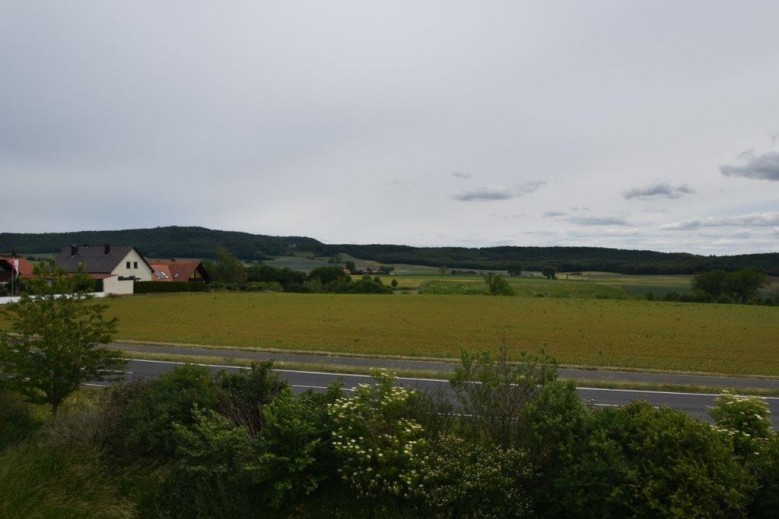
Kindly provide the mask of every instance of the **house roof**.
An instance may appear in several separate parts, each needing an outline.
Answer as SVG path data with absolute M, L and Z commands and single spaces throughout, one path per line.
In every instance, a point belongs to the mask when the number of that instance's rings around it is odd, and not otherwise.
M 32 263 L 25 258 L 0 256 L 0 269 L 9 271 L 8 272 L 9 277 L 11 272 L 13 261 L 18 261 L 18 267 L 17 274 L 27 279 L 34 277 L 33 271 L 34 269 Z
M 188 281 L 194 278 L 199 267 L 201 267 L 201 262 L 192 260 L 154 260 L 149 263 L 155 272 L 156 281 Z
M 68 272 L 77 272 L 82 263 L 86 273 L 93 274 L 110 274 L 130 252 L 135 248 L 131 246 L 103 245 L 96 246 L 82 245 L 66 247 L 62 250 L 56 259 L 56 263 L 57 267 L 62 268 Z M 147 262 L 143 260 L 146 265 L 151 269 Z

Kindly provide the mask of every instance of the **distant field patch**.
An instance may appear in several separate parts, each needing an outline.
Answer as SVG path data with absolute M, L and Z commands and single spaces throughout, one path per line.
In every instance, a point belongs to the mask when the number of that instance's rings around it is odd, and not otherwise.
M 525 277 L 505 278 L 514 290 L 517 296 L 565 298 L 574 297 L 581 298 L 624 299 L 628 297 L 627 292 L 620 287 L 614 286 L 602 285 L 586 281 L 549 280 L 538 277 L 531 278 Z M 486 294 L 486 287 L 484 279 L 480 276 L 461 277 L 457 276 L 439 276 L 430 278 L 417 278 L 423 281 L 418 284 L 419 293 L 425 295 L 433 294 L 440 295 L 463 295 Z M 408 280 L 415 279 L 409 275 Z
M 262 293 L 210 293 L 206 294 L 165 294 L 109 299 L 110 314 L 120 318 L 120 339 L 162 342 L 370 354 L 442 357 L 457 358 L 461 347 L 479 350 L 493 348 L 503 340 L 513 351 L 546 349 L 565 364 L 574 365 L 779 376 L 779 307 L 672 303 L 606 299 L 502 297 L 473 295 L 390 296 Z

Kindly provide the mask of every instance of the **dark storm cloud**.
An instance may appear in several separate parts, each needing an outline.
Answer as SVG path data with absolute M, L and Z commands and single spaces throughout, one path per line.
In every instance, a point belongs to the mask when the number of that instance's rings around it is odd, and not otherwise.
M 720 170 L 723 175 L 728 176 L 738 177 L 761 180 L 779 181 L 779 152 L 769 152 L 757 155 L 750 151 L 742 154 L 739 157 L 741 163 L 721 166 Z
M 673 186 L 668 183 L 659 183 L 639 188 L 635 188 L 625 191 L 622 196 L 626 199 L 635 199 L 633 198 L 644 199 L 660 198 L 677 199 L 685 195 L 695 193 L 695 190 L 686 185 Z

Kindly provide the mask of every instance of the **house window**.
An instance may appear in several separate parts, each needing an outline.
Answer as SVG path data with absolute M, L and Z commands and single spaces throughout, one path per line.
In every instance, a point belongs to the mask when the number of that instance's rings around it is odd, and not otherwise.
M 132 262 L 128 261 L 126 263 L 126 268 L 129 269 L 130 269 L 131 265 L 131 263 Z
M 135 269 L 139 268 L 138 267 L 138 263 L 136 262 L 134 262 L 133 267 Z

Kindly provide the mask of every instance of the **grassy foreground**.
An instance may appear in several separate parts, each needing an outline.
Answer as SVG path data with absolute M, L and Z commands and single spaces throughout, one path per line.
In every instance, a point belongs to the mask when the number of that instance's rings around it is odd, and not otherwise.
M 779 376 L 779 307 L 672 303 L 629 300 L 610 300 L 438 295 L 417 296 L 403 295 L 388 296 L 266 293 L 205 293 L 148 295 L 106 300 L 110 306 L 108 315 L 120 317 L 118 340 L 131 340 L 346 353 L 455 358 L 463 347 L 473 350 L 490 349 L 502 342 L 515 351 L 545 349 L 564 364 L 573 365 Z

